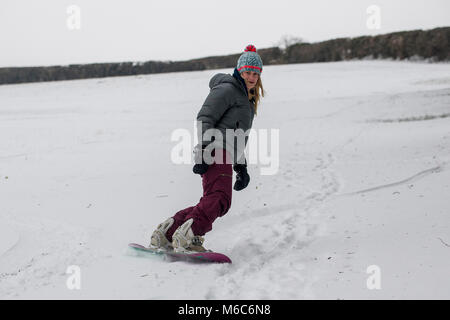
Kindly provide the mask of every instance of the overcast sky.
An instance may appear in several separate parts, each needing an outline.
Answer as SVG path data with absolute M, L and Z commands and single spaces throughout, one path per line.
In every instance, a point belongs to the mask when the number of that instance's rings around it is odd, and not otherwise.
M 165 60 L 180 60 L 241 52 L 247 44 L 253 43 L 258 49 L 276 45 L 284 35 L 301 38 L 308 42 L 314 42 L 340 37 L 381 34 L 396 31 L 450 26 L 450 0 L 271 0 L 219 0 L 15 0 L 0 0 L 0 67 L 13 66 L 51 65 L 77 63 Z M 380 10 L 379 29 L 370 29 L 367 25 L 368 19 L 373 22 L 377 15 L 374 11 L 366 12 L 371 5 L 377 5 Z M 75 4 L 75 11 L 68 9 Z

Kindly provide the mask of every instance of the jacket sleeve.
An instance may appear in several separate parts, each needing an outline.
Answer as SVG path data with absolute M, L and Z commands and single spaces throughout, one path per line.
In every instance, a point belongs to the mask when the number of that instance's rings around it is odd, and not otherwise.
M 233 96 L 230 85 L 225 83 L 212 88 L 203 105 L 197 115 L 197 121 L 201 121 L 202 125 L 197 127 L 197 133 L 199 138 L 209 129 L 214 128 L 216 124 L 221 118 L 224 114 L 234 103 L 232 98 Z

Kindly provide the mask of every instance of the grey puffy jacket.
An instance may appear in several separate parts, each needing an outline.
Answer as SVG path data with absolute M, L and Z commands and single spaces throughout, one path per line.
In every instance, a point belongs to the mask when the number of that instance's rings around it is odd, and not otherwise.
M 206 130 L 214 128 L 221 131 L 223 139 L 223 144 L 216 140 L 212 141 L 213 147 L 224 148 L 233 156 L 233 163 L 245 163 L 245 147 L 247 144 L 249 129 L 251 129 L 254 117 L 254 107 L 253 102 L 249 101 L 245 85 L 229 74 L 218 73 L 211 78 L 209 85 L 211 90 L 197 116 L 197 121 L 202 121 L 202 126 L 197 126 L 197 133 L 198 137 L 203 136 Z M 235 132 L 238 133 L 246 132 L 244 145 L 237 143 L 237 138 L 233 136 L 234 142 L 227 138 L 226 129 L 243 129 Z M 211 143 L 208 139 L 203 139 L 203 145 L 207 145 Z M 200 141 L 196 148 L 201 148 Z

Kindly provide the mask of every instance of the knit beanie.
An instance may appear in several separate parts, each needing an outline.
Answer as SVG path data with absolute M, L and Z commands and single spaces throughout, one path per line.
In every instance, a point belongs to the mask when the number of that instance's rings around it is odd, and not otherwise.
M 237 64 L 237 69 L 239 73 L 240 73 L 244 71 L 253 71 L 259 74 L 261 74 L 263 66 L 263 63 L 261 58 L 256 51 L 256 47 L 252 45 L 248 45 L 245 49 L 244 53 L 239 57 Z

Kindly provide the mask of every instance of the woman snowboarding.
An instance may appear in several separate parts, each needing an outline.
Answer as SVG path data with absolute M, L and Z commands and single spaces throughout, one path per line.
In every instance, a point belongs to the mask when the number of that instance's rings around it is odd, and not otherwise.
M 194 148 L 195 162 L 193 172 L 202 176 L 203 195 L 197 205 L 183 209 L 159 225 L 152 235 L 150 247 L 165 250 L 174 250 L 178 252 L 203 252 L 207 251 L 203 246 L 205 233 L 211 230 L 215 219 L 226 214 L 231 205 L 233 169 L 236 173 L 236 179 L 233 189 L 239 191 L 247 187 L 250 181 L 244 150 L 247 143 L 248 131 L 251 127 L 260 99 L 264 94 L 261 78 L 263 63 L 254 46 L 249 44 L 239 58 L 233 75 L 220 73 L 213 76 L 209 82 L 210 92 L 197 115 L 197 121 L 202 124 L 197 127 L 200 143 Z M 244 144 L 236 143 L 236 137 L 228 138 L 226 133 L 230 131 L 235 132 L 245 132 Z M 204 138 L 210 129 L 219 131 L 220 140 L 215 134 L 208 142 Z M 211 157 L 209 161 L 205 160 L 208 150 Z

